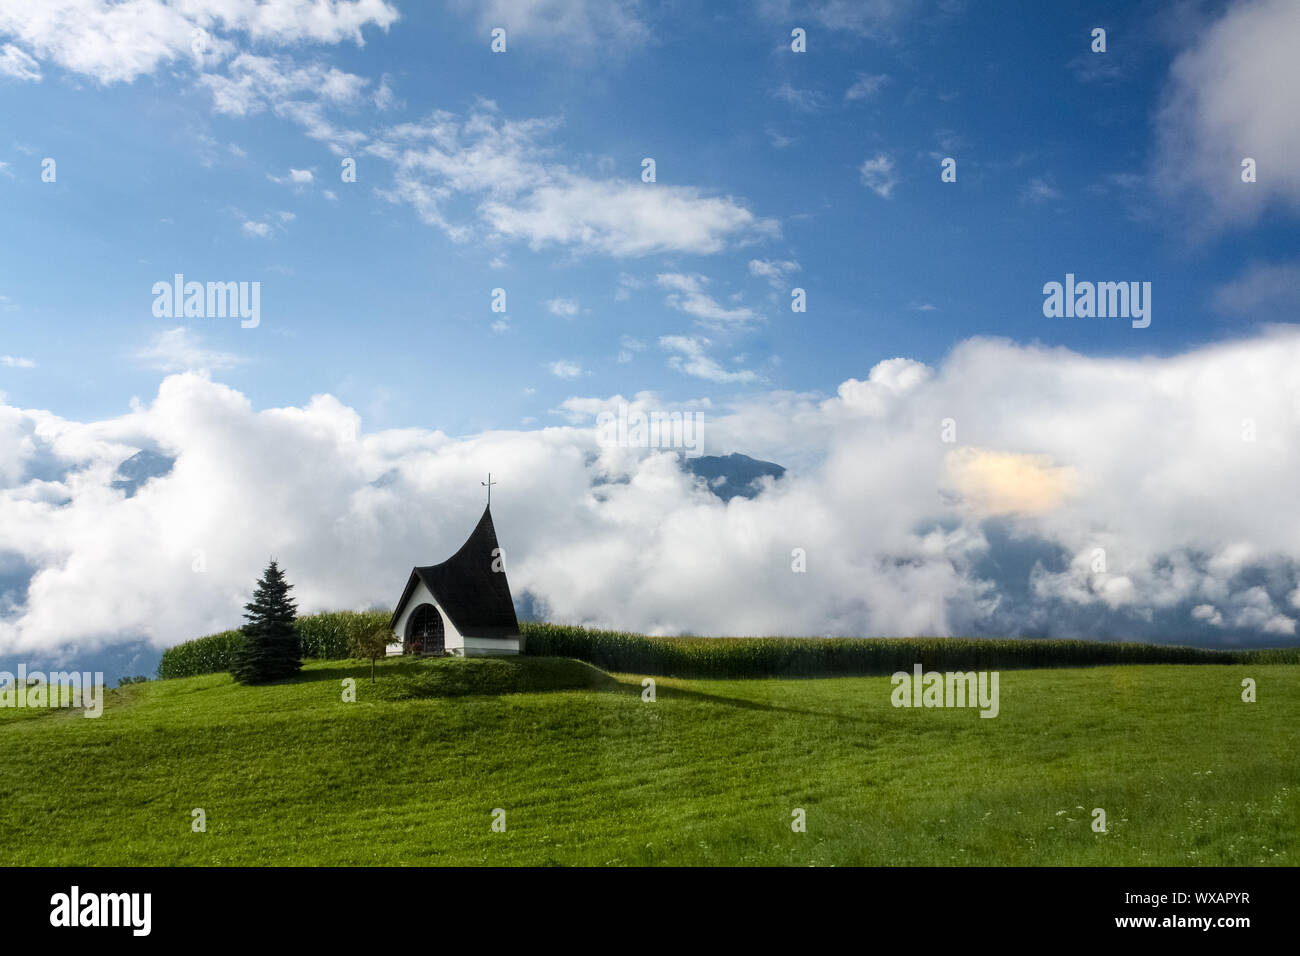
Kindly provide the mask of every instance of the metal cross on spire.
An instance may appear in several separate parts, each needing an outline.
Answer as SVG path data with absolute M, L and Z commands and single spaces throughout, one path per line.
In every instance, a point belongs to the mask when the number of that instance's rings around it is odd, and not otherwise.
M 489 508 L 490 506 L 491 486 L 498 483 L 491 480 L 491 473 L 489 472 L 487 481 L 479 483 L 483 486 L 487 488 L 487 502 Z

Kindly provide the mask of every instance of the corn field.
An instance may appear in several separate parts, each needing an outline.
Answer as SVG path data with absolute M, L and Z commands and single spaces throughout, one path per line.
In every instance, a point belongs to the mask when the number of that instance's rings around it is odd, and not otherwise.
M 954 638 L 654 638 L 635 633 L 585 629 L 581 627 L 531 622 L 521 625 L 528 655 L 575 657 L 608 671 L 693 678 L 737 678 L 881 675 L 910 670 L 918 662 L 927 670 L 990 670 L 1126 664 L 1165 664 L 1300 663 L 1300 649 L 1222 651 L 1180 646 L 1074 640 Z
M 303 658 L 332 660 L 349 658 L 351 638 L 389 626 L 391 611 L 334 611 L 299 617 L 295 623 Z M 164 650 L 158 669 L 159 678 L 189 677 L 229 670 L 242 638 L 242 631 L 230 630 L 185 642 Z
M 380 629 L 387 629 L 391 618 L 391 611 L 333 611 L 301 617 L 297 620 L 296 625 L 304 658 L 325 659 L 344 659 L 351 656 L 350 648 L 352 639 Z
M 599 630 L 540 622 L 521 623 L 527 655 L 577 658 L 608 671 L 693 678 L 739 678 L 880 675 L 909 670 L 918 662 L 927 670 L 991 670 L 1127 664 L 1300 664 L 1300 648 L 1228 651 L 1169 645 L 1071 640 L 964 638 L 655 638 L 636 633 Z M 348 659 L 351 636 L 388 626 L 389 611 L 334 611 L 302 617 L 296 623 L 304 659 Z M 157 672 L 160 678 L 185 677 L 228 670 L 243 635 L 234 629 L 186 642 L 165 650 Z
M 235 654 L 243 639 L 242 631 L 230 630 L 181 643 L 163 651 L 158 668 L 158 677 L 162 679 L 195 676 L 229 670 Z

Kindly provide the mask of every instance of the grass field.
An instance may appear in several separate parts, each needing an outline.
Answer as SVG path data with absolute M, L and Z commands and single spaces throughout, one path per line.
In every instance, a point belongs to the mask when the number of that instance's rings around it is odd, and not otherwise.
M 112 690 L 102 719 L 84 719 L 79 712 L 0 711 L 0 864 L 792 864 L 1092 864 L 1293 865 L 1300 850 L 1300 667 L 1271 665 L 1152 665 L 1001 672 L 1001 716 L 982 720 L 975 709 L 894 709 L 887 677 L 723 681 L 658 678 L 656 703 L 643 702 L 640 677 L 607 675 L 575 660 L 519 658 L 489 661 L 395 659 L 381 663 L 377 685 L 360 662 L 312 662 L 295 683 L 255 688 L 236 686 L 226 674 L 162 681 Z M 1258 680 L 1258 703 L 1239 699 L 1243 676 Z M 341 702 L 341 680 L 356 677 L 357 703 Z M 1108 833 L 1091 832 L 1091 810 L 1106 809 Z M 207 832 L 191 832 L 192 808 L 206 810 Z M 795 807 L 807 811 L 807 833 L 791 832 Z M 506 810 L 506 832 L 492 832 L 493 809 Z

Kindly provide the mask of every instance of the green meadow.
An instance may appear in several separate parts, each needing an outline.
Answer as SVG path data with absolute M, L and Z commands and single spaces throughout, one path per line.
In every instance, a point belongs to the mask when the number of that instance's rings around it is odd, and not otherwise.
M 642 679 L 566 658 L 526 657 L 500 660 L 392 659 L 380 663 L 375 684 L 363 662 L 311 661 L 294 682 L 244 688 L 222 673 L 130 685 L 110 692 L 100 720 L 65 711 L 0 711 L 0 862 L 9 865 L 508 865 L 1294 865 L 1300 857 L 1300 667 L 1277 664 L 1146 664 L 1001 671 L 999 717 L 984 720 L 976 709 L 893 708 L 888 676 L 744 679 L 656 678 L 656 701 L 644 701 Z M 1257 703 L 1240 699 L 1244 677 L 1257 681 Z M 1094 807 L 1106 811 L 1106 833 L 1092 831 Z M 791 829 L 796 807 L 806 813 L 806 833 Z M 192 831 L 195 808 L 204 810 L 207 832 Z M 348 678 L 355 680 L 356 702 L 341 699 Z M 504 810 L 504 832 L 493 830 L 494 810 Z

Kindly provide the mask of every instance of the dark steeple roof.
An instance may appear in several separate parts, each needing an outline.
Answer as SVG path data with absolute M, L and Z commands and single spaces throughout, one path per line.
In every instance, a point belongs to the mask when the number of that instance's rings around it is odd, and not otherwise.
M 395 610 L 390 626 L 394 626 L 418 581 L 423 581 L 461 635 L 479 637 L 505 637 L 519 635 L 519 628 L 505 572 L 492 570 L 494 562 L 502 561 L 498 543 L 489 506 L 468 539 L 452 557 L 440 564 L 414 568 L 405 590 Z

